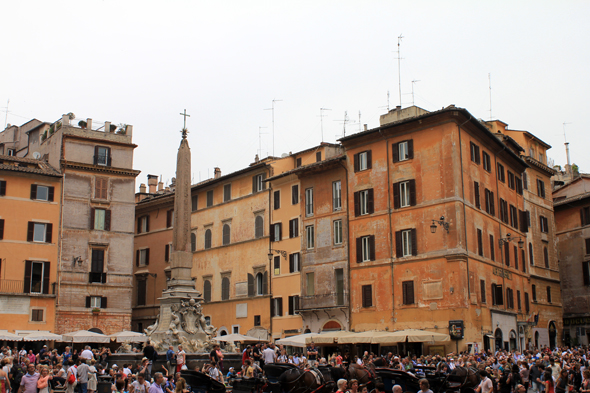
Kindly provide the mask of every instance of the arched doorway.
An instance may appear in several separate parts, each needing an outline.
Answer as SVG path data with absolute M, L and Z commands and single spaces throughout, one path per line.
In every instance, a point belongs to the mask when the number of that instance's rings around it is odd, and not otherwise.
M 306 333 L 311 333 L 311 330 L 308 328 L 306 328 L 304 332 L 304 333 L 308 334 Z
M 540 335 L 538 331 L 536 331 L 534 336 L 535 344 L 535 348 L 539 349 L 539 339 Z
M 499 351 L 503 349 L 503 334 L 501 329 L 499 328 L 497 328 L 494 334 L 495 343 L 495 347 L 496 351 Z
M 548 327 L 549 335 L 549 341 L 550 349 L 554 349 L 557 345 L 556 346 L 557 329 L 554 321 L 549 322 L 549 329 Z
M 514 351 L 517 350 L 517 336 L 515 331 L 513 330 L 511 330 L 509 334 L 510 351 Z
M 103 334 L 104 334 L 102 330 L 98 328 L 92 328 L 87 331 L 89 331 L 94 333 Z

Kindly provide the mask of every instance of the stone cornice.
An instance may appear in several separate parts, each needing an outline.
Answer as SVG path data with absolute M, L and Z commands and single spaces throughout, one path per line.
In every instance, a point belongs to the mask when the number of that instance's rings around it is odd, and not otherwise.
M 539 169 L 543 171 L 549 176 L 553 176 L 558 172 L 551 168 L 550 168 L 542 163 L 533 158 L 529 156 L 522 156 L 522 157 L 526 162 Z
M 61 165 L 63 169 L 71 169 L 87 171 L 94 172 L 106 173 L 115 175 L 124 176 L 137 177 L 141 171 L 137 170 L 121 168 L 112 167 L 108 166 L 97 165 L 61 160 Z

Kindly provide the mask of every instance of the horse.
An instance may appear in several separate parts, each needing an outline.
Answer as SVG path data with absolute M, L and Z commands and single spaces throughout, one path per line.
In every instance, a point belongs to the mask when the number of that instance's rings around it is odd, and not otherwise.
M 374 379 L 377 377 L 374 367 L 368 369 L 353 362 L 348 368 L 340 367 L 333 367 L 329 366 L 319 367 L 326 380 L 330 380 L 336 382 L 340 379 L 356 379 L 360 385 L 369 385 L 373 386 Z
M 446 381 L 446 386 L 447 390 L 459 391 L 462 393 L 471 393 L 478 386 L 481 381 L 479 374 L 477 369 L 473 368 L 461 367 L 456 367 L 448 374 Z
M 295 393 L 331 392 L 333 388 L 333 382 L 330 384 L 326 384 L 323 375 L 316 369 L 311 369 L 301 370 L 296 368 L 285 371 L 279 378 L 279 382 L 284 392 Z

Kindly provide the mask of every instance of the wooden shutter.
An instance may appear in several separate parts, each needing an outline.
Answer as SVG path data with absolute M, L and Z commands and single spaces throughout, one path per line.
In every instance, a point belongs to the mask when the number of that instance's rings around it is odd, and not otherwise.
M 478 182 L 474 182 L 474 192 L 475 204 L 476 208 L 480 209 L 480 199 L 479 184 Z
M 409 179 L 410 197 L 410 204 L 411 206 L 415 206 L 416 204 L 416 183 L 415 179 L 411 179 L 410 181 Z
M 481 229 L 477 229 L 477 233 L 478 251 L 478 255 L 483 256 L 483 246 L 482 231 Z
M 90 230 L 93 230 L 95 227 L 95 208 L 90 208 Z
M 399 162 L 399 143 L 396 143 L 392 144 L 392 162 L 394 163 Z
M 537 184 L 537 195 L 540 196 L 541 196 L 540 181 L 538 178 L 536 182 Z
M 356 239 L 356 257 L 357 263 L 358 263 L 362 262 L 362 238 L 360 237 Z
M 367 153 L 367 169 L 371 169 L 372 167 L 372 152 L 373 151 L 369 150 L 365 153 Z
M 278 298 L 278 306 L 279 310 L 278 311 L 278 315 L 281 316 L 283 315 L 283 300 L 282 298 Z
M 359 216 L 360 214 L 360 198 L 359 193 L 358 191 L 354 193 L 354 207 L 355 217 Z
M 292 273 L 294 272 L 294 254 L 289 254 L 289 272 Z
M 50 278 L 50 262 L 43 262 L 43 280 L 42 293 L 45 294 L 49 294 Z
M 370 260 L 372 261 L 376 260 L 375 249 L 375 237 L 376 236 L 372 235 L 370 236 L 369 237 L 370 255 Z
M 136 267 L 139 267 L 140 257 L 140 250 L 136 250 Z
M 28 222 L 27 240 L 27 241 L 32 242 L 34 239 L 34 222 Z
M 98 160 L 99 148 L 100 147 L 96 146 L 95 145 L 94 152 L 93 164 L 96 165 L 98 164 Z
M 294 222 L 293 221 L 295 220 L 290 220 L 289 223 L 289 238 L 293 238 L 294 236 L 293 231 L 294 227 L 293 229 Z
M 146 224 L 146 232 L 149 232 L 150 228 L 149 230 L 150 219 L 149 215 L 147 215 L 145 216 Z
M 275 300 L 274 298 L 270 298 L 270 316 L 271 318 L 275 316 Z
M 362 307 L 372 307 L 372 286 L 370 285 L 363 285 L 362 288 Z
M 107 166 L 111 166 L 112 165 L 111 148 L 109 147 L 107 147 L 107 153 L 106 151 L 107 157 Z
M 510 266 L 510 255 L 509 248 L 508 244 L 504 244 L 504 248 L 505 262 L 506 266 Z
M 192 212 L 197 211 L 198 203 L 198 195 L 193 195 L 191 198 L 191 210 L 194 211 Z
M 257 175 L 252 177 L 252 192 L 253 194 L 257 192 L 256 182 L 257 176 Z
M 288 311 L 289 315 L 294 315 L 294 296 L 289 296 L 288 299 Z
M 107 297 L 101 297 L 101 308 L 106 309 L 107 307 Z
M 414 157 L 413 140 L 414 139 L 411 139 L 407 141 L 408 149 L 408 159 L 413 159 Z
M 54 187 L 48 187 L 48 201 L 53 202 L 54 200 Z
M 263 275 L 263 294 L 268 294 L 268 272 L 265 271 Z
M 359 154 L 357 153 L 358 154 L 354 154 L 353 158 L 354 166 L 354 172 L 358 172 L 359 170 Z
M 525 306 L 525 311 L 527 314 L 530 310 L 529 299 L 529 295 L 526 291 L 524 294 Z
M 105 228 L 103 228 L 107 231 L 110 231 L 111 229 L 111 211 L 109 210 L 105 210 Z
M 393 193 L 394 209 L 399 209 L 400 207 L 400 182 L 398 182 L 393 184 Z
M 583 271 L 583 276 L 584 286 L 590 286 L 590 275 L 589 262 L 584 262 L 582 263 Z
M 170 228 L 172 225 L 172 216 L 173 210 L 168 210 L 167 213 L 167 219 L 166 224 L 167 228 Z
M 0 240 L 4 239 L 3 238 L 4 230 L 4 219 L 0 219 Z
M 5 196 L 6 194 L 6 181 L 1 181 L 0 179 L 0 196 Z
M 581 226 L 585 226 L 587 224 L 585 218 L 586 218 L 584 212 L 584 208 L 583 208 L 581 209 L 580 210 Z
M 520 231 L 527 234 L 528 230 L 527 213 L 524 211 L 519 210 L 519 213 Z
M 90 296 L 86 296 L 86 300 L 85 302 L 86 306 L 84 307 L 89 308 L 91 307 L 91 298 Z
M 396 257 L 400 258 L 403 256 L 402 243 L 402 235 L 401 231 L 397 231 L 395 234 L 396 246 Z
M 141 232 L 141 223 L 142 217 L 138 217 L 137 220 L 137 231 L 136 229 L 137 234 L 140 234 Z
M 522 267 L 522 271 L 526 273 L 526 257 L 525 250 L 523 249 L 521 249 L 521 257 Z
M 248 281 L 248 295 L 249 297 L 254 296 L 254 277 L 252 274 L 248 273 L 247 277 L 248 277 L 247 283 Z
M 30 194 L 30 198 L 31 200 L 35 200 L 37 197 L 37 185 L 33 184 L 31 184 Z
M 270 224 L 270 228 L 269 232 L 270 241 L 273 242 L 275 241 L 274 230 L 274 225 L 276 224 Z
M 169 262 L 169 256 L 170 246 L 171 245 L 167 244 L 165 246 L 165 262 Z
M 45 243 L 51 243 L 52 241 L 52 232 L 53 224 L 51 223 L 49 223 L 44 225 L 46 225 Z
M 412 250 L 412 255 L 414 256 L 418 255 L 417 250 L 417 236 L 416 229 L 411 229 Z
M 31 283 L 32 265 L 32 261 L 27 260 L 26 262 L 25 260 L 25 266 L 24 287 L 24 293 L 30 293 L 31 291 Z
M 276 190 L 278 191 L 274 191 L 273 195 L 273 199 L 274 207 L 275 210 L 280 208 L 280 190 Z
M 374 213 L 374 192 L 372 188 L 367 190 L 367 200 L 368 198 L 367 207 L 368 213 L 370 214 Z
M 491 215 L 495 216 L 495 206 L 494 193 L 490 191 L 490 199 Z
M 145 260 L 145 264 L 146 266 L 150 264 L 149 263 L 150 250 L 148 247 L 146 250 L 145 248 L 146 255 Z
M 293 185 L 292 188 L 292 204 L 297 204 L 299 200 L 299 193 L 298 189 L 299 189 L 298 185 Z
M 278 223 L 279 229 L 279 237 L 278 241 L 282 240 L 282 223 Z
M 585 253 L 587 254 L 590 254 L 590 238 L 586 238 L 585 241 L 585 251 L 586 249 Z
M 266 173 L 262 173 L 262 189 L 265 190 L 266 188 L 266 182 L 264 181 L 266 178 Z
M 481 303 L 486 303 L 486 295 L 485 280 L 480 280 L 480 289 L 481 299 Z
M 414 304 L 414 282 L 412 281 L 407 281 L 403 283 L 403 304 L 410 305 L 410 304 Z

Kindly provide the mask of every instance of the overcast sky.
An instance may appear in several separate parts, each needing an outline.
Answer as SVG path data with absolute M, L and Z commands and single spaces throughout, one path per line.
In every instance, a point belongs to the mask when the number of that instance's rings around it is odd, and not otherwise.
M 572 160 L 584 171 L 590 171 L 589 137 L 590 71 L 590 1 L 235 1 L 3 1 L 1 7 L 0 108 L 10 100 L 7 123 L 21 124 L 33 118 L 51 122 L 68 112 L 94 121 L 133 124 L 135 144 L 134 168 L 141 170 L 136 186 L 146 182 L 147 174 L 161 175 L 166 183 L 174 176 L 176 156 L 183 120 L 179 113 L 187 109 L 194 183 L 212 176 L 216 165 L 225 175 L 251 164 L 261 145 L 262 155 L 295 152 L 321 143 L 320 107 L 332 110 L 323 112 L 323 141 L 334 142 L 342 135 L 344 112 L 348 114 L 347 134 L 359 131 L 359 120 L 370 128 L 379 126 L 379 116 L 387 111 L 387 91 L 391 108 L 399 104 L 398 86 L 397 43 L 401 33 L 401 72 L 402 106 L 412 105 L 412 80 L 415 104 L 431 111 L 454 103 L 482 119 L 490 119 L 489 72 L 492 86 L 492 115 L 515 129 L 528 130 L 554 147 L 547 154 L 558 164 L 565 164 L 563 125 L 565 121 Z M 274 148 L 270 106 L 275 101 Z

